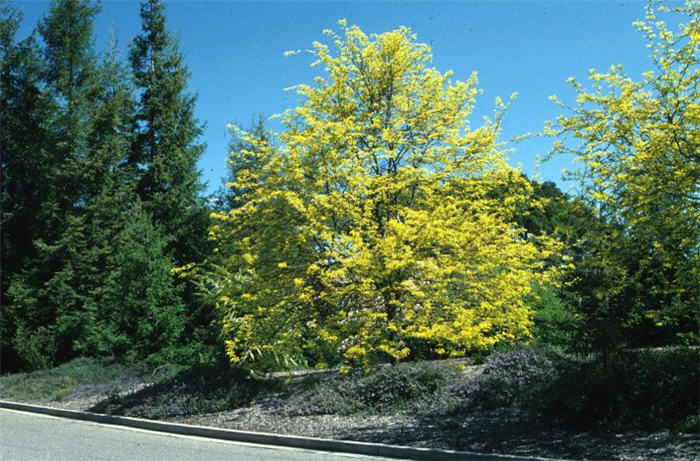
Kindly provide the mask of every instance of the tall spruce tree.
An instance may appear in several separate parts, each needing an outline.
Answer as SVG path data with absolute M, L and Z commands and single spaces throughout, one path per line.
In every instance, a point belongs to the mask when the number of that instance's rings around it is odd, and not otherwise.
M 145 360 L 153 364 L 176 358 L 176 347 L 179 343 L 185 322 L 184 307 L 181 294 L 182 287 L 176 285 L 171 272 L 174 263 L 165 254 L 166 240 L 152 223 L 150 217 L 138 202 L 124 214 L 114 241 L 113 252 L 108 255 L 105 271 L 106 276 L 94 299 L 100 309 L 94 324 L 98 327 L 93 338 L 100 354 L 108 353 L 117 356 L 124 356 L 133 360 Z
M 139 170 L 138 191 L 147 211 L 151 213 L 157 226 L 172 239 L 167 249 L 172 252 L 176 263 L 182 264 L 201 259 L 206 243 L 203 238 L 208 224 L 208 214 L 199 195 L 202 189 L 196 164 L 205 147 L 198 139 L 202 130 L 194 116 L 195 96 L 187 93 L 187 70 L 177 42 L 167 31 L 164 4 L 158 0 L 147 0 L 141 4 L 142 33 L 133 40 L 130 59 L 137 89 L 140 93 L 136 123 L 136 134 L 131 161 Z
M 173 357 L 173 347 L 179 341 L 185 320 L 180 287 L 176 286 L 171 271 L 173 263 L 164 251 L 167 240 L 153 224 L 151 217 L 144 209 L 136 190 L 136 171 L 128 162 L 133 135 L 132 130 L 135 114 L 135 105 L 131 75 L 119 60 L 115 35 L 98 72 L 99 103 L 95 109 L 89 135 L 90 151 L 85 163 L 85 181 L 92 185 L 90 200 L 85 207 L 84 213 L 96 265 L 103 270 L 95 274 L 91 294 L 85 304 L 91 317 L 89 333 L 78 348 L 85 354 L 124 356 L 137 360 L 148 360 L 155 362 Z
M 52 109 L 46 120 L 47 134 L 44 140 L 46 154 L 43 159 L 49 168 L 41 177 L 34 175 L 33 180 L 46 181 L 46 188 L 36 216 L 39 226 L 32 240 L 37 253 L 11 281 L 8 293 L 16 325 L 13 346 L 27 366 L 38 367 L 68 359 L 75 354 L 74 346 L 85 334 L 90 321 L 84 306 L 92 283 L 91 275 L 95 273 L 94 254 L 89 245 L 84 213 L 85 206 L 89 201 L 89 182 L 85 181 L 84 170 L 89 149 L 88 133 L 96 101 L 96 59 L 93 47 L 92 25 L 99 8 L 89 0 L 66 0 L 52 2 L 47 14 L 38 25 L 38 31 L 44 43 L 43 56 L 44 63 L 43 84 L 51 99 Z
M 34 240 L 44 232 L 46 227 L 39 217 L 43 202 L 48 194 L 49 174 L 52 164 L 47 147 L 49 138 L 45 122 L 49 118 L 51 110 L 50 98 L 42 88 L 42 63 L 34 36 L 18 42 L 15 37 L 23 15 L 0 1 L 0 128 L 0 200 L 2 205 L 0 255 L 0 354 L 0 372 L 16 370 L 19 365 L 19 360 L 11 343 L 17 329 L 17 323 L 9 302 L 8 290 L 11 281 L 23 266 L 36 255 Z
M 88 128 L 96 98 L 97 59 L 94 49 L 93 27 L 94 17 L 100 10 L 91 0 L 62 0 L 52 2 L 48 15 L 39 23 L 39 32 L 45 44 L 44 55 L 47 85 L 58 107 L 51 125 L 56 137 L 56 143 L 52 146 L 56 162 L 55 178 L 52 182 L 52 198 L 56 202 L 45 210 L 46 219 L 60 221 L 69 213 L 81 208 L 85 203 L 88 192 L 86 184 L 76 172 L 81 171 L 89 148 L 87 136 Z M 54 230 L 60 232 L 63 226 L 57 225 Z
M 87 134 L 88 149 L 79 171 L 81 180 L 85 187 L 86 199 L 81 212 L 89 244 L 85 256 L 91 261 L 89 294 L 85 301 L 84 309 L 90 319 L 86 333 L 75 345 L 82 354 L 98 354 L 111 353 L 102 346 L 107 342 L 103 337 L 110 331 L 103 320 L 109 316 L 109 311 L 121 310 L 122 306 L 113 299 L 109 305 L 101 301 L 101 293 L 110 274 L 108 269 L 110 258 L 118 250 L 116 240 L 123 227 L 122 222 L 137 199 L 133 189 L 134 172 L 126 166 L 129 154 L 135 105 L 132 94 L 131 76 L 118 57 L 116 35 L 112 33 L 111 41 L 100 64 L 95 80 L 95 104 Z

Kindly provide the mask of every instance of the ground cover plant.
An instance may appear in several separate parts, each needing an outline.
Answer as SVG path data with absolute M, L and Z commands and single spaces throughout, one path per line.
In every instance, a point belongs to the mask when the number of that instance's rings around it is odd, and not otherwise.
M 651 454 L 651 450 L 670 450 L 668 458 L 690 459 L 700 443 L 697 424 L 698 348 L 649 349 L 621 353 L 614 361 L 614 387 L 609 394 L 600 392 L 605 381 L 600 354 L 574 356 L 548 349 L 520 348 L 493 354 L 482 364 L 446 361 L 381 366 L 368 374 L 360 370 L 346 375 L 335 370 L 256 375 L 240 369 L 222 373 L 219 365 L 198 366 L 183 370 L 138 370 L 114 364 L 104 373 L 106 364 L 80 359 L 50 372 L 0 377 L 0 398 L 36 402 L 104 413 L 226 427 L 361 440 L 469 450 L 479 449 L 564 457 L 610 457 L 618 449 L 621 460 L 633 453 Z
M 519 349 L 494 355 L 488 358 L 479 376 L 454 382 L 443 390 L 444 404 L 428 407 L 429 413 L 435 411 L 453 415 L 466 414 L 474 410 L 488 410 L 502 408 L 516 408 L 526 413 L 530 419 L 557 426 L 585 428 L 598 427 L 652 428 L 669 427 L 694 431 L 692 424 L 699 411 L 697 389 L 700 384 L 697 367 L 699 352 L 697 348 L 669 348 L 628 351 L 621 351 L 612 359 L 610 375 L 606 375 L 601 354 L 572 355 L 550 350 Z
M 59 401 L 65 398 L 70 399 L 73 393 L 78 394 L 82 393 L 97 394 L 117 393 L 128 390 L 130 384 L 155 382 L 174 372 L 173 368 L 162 368 L 156 373 L 146 367 L 108 359 L 78 358 L 54 368 L 24 373 L 19 373 L 0 376 L 0 399 L 20 401 Z
M 196 366 L 183 370 L 167 379 L 158 382 L 134 393 L 123 396 L 117 394 L 113 395 L 90 408 L 91 411 L 156 419 L 161 419 L 178 416 L 216 412 L 244 406 L 263 390 L 269 392 L 278 383 L 260 382 L 242 370 L 229 369 L 222 372 L 220 364 Z
M 295 416 L 300 415 L 329 414 L 381 413 L 401 411 L 420 401 L 434 398 L 446 385 L 457 379 L 460 371 L 457 365 L 433 364 L 426 362 L 420 362 L 415 364 L 396 366 L 383 366 L 368 374 L 358 370 L 349 374 L 335 374 L 323 375 L 302 385 L 300 390 L 290 395 L 284 406 L 285 413 Z

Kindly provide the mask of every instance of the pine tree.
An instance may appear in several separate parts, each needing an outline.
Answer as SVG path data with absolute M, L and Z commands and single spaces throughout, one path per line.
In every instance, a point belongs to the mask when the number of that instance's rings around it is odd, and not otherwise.
M 139 169 L 138 191 L 147 211 L 152 214 L 156 225 L 172 240 L 168 247 L 173 253 L 177 264 L 183 264 L 201 258 L 206 242 L 202 239 L 208 222 L 207 213 L 198 195 L 202 189 L 196 164 L 205 147 L 198 140 L 202 130 L 194 116 L 195 97 L 186 92 L 188 72 L 176 41 L 166 30 L 164 5 L 158 0 L 148 0 L 141 5 L 142 32 L 132 43 L 130 58 L 137 89 L 140 93 L 136 123 L 136 137 L 132 151 L 131 163 Z
M 127 165 L 129 153 L 135 105 L 132 95 L 131 75 L 119 59 L 116 36 L 113 32 L 111 40 L 96 76 L 96 99 L 87 137 L 89 148 L 80 168 L 81 178 L 86 188 L 86 199 L 82 214 L 89 243 L 86 256 L 92 262 L 88 296 L 84 307 L 90 319 L 89 330 L 75 345 L 81 353 L 90 355 L 112 353 L 101 347 L 108 330 L 100 320 L 108 316 L 109 311 L 123 309 L 119 303 L 106 304 L 99 301 L 101 291 L 106 281 L 111 275 L 108 269 L 110 258 L 120 250 L 117 240 L 130 209 L 134 207 L 137 199 L 134 189 L 134 170 Z
M 14 40 L 22 15 L 8 7 L 0 6 L 2 17 L 0 24 L 0 124 L 3 128 L 0 132 L 0 166 L 2 170 L 2 254 L 3 294 L 9 280 L 8 276 L 16 271 L 25 256 L 31 254 L 32 244 L 32 233 L 36 228 L 37 209 L 46 186 L 38 181 L 32 184 L 31 177 L 40 177 L 47 168 L 41 157 L 46 154 L 41 147 L 46 132 L 42 123 L 47 111 L 46 99 L 41 91 L 39 82 L 41 69 L 36 42 L 32 37 L 19 43 Z
M 58 107 L 51 126 L 56 138 L 55 144 L 51 146 L 54 154 L 54 166 L 51 196 L 52 202 L 44 211 L 44 218 L 55 223 L 52 227 L 59 232 L 63 229 L 60 223 L 66 215 L 82 207 L 87 195 L 86 184 L 76 172 L 81 171 L 88 148 L 87 132 L 96 98 L 95 80 L 97 73 L 92 29 L 94 18 L 100 9 L 89 0 L 65 0 L 52 2 L 48 15 L 40 22 L 38 29 L 45 44 L 44 59 L 46 66 L 46 83 Z

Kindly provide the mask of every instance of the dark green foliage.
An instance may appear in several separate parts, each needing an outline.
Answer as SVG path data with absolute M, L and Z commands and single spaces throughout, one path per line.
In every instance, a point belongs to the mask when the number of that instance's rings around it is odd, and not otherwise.
M 692 255 L 679 247 L 674 264 L 668 257 L 668 253 L 656 252 L 653 244 L 631 235 L 625 225 L 595 217 L 591 209 L 581 205 L 575 216 L 572 238 L 566 242 L 573 267 L 565 271 L 562 297 L 579 319 L 575 337 L 576 349 L 604 351 L 620 347 L 644 347 L 680 344 L 692 345 L 697 342 L 698 320 L 700 313 L 700 285 Z
M 67 215 L 77 213 L 89 197 L 80 173 L 92 146 L 88 145 L 89 126 L 97 96 L 96 90 L 97 64 L 92 33 L 94 18 L 100 9 L 90 0 L 70 1 L 54 1 L 51 5 L 48 14 L 39 22 L 38 31 L 44 43 L 43 54 L 45 65 L 44 81 L 56 107 L 48 124 L 52 135 L 51 156 L 52 166 L 49 193 L 42 210 L 42 217 L 50 226 L 44 240 L 50 243 L 64 231 L 63 223 Z
M 172 262 L 164 253 L 166 241 L 151 223 L 148 215 L 137 206 L 124 216 L 124 224 L 114 242 L 115 252 L 109 258 L 105 269 L 108 275 L 102 286 L 96 288 L 97 294 L 91 301 L 94 305 L 90 312 L 100 313 L 90 322 L 96 326 L 94 343 L 98 352 L 158 363 L 173 359 L 175 355 L 175 345 L 179 342 L 184 326 L 183 304 L 171 273 Z
M 130 164 L 138 170 L 137 190 L 146 209 L 153 217 L 154 222 L 165 234 L 173 238 L 167 245 L 177 264 L 181 265 L 202 259 L 207 248 L 206 231 L 209 224 L 207 210 L 198 194 L 203 190 L 196 165 L 205 147 L 197 140 L 202 130 L 194 116 L 195 97 L 186 93 L 188 72 L 176 42 L 166 30 L 165 6 L 158 0 L 146 0 L 141 4 L 142 33 L 134 39 L 131 47 L 130 58 L 136 88 L 140 95 L 136 117 L 135 136 L 130 157 Z
M 175 228 L 197 243 L 182 243 L 177 255 L 186 258 L 189 250 L 204 242 L 207 217 L 197 193 L 201 188 L 194 167 L 202 146 L 190 146 L 199 132 L 192 121 L 190 132 L 186 128 L 194 100 L 188 97 L 155 103 L 160 109 L 176 100 L 184 103 L 164 125 L 138 125 L 132 76 L 119 59 L 115 37 L 99 62 L 93 46 L 92 25 L 98 9 L 91 1 L 54 1 L 37 28 L 44 44 L 41 50 L 31 38 L 18 44 L 13 41 L 20 17 L 7 8 L 1 13 L 8 18 L 1 30 L 3 111 L 2 154 L 3 179 L 2 316 L 0 353 L 12 360 L 1 369 L 44 368 L 81 354 L 123 357 L 158 362 L 175 357 L 187 319 L 183 305 L 184 289 L 171 274 L 176 238 L 170 231 Z M 163 180 L 169 190 L 186 190 L 179 215 L 173 206 L 163 211 L 156 192 L 145 203 L 139 202 L 143 176 L 140 162 L 132 163 L 137 138 L 152 135 L 160 140 L 164 134 L 173 135 L 161 143 L 165 154 L 158 157 L 156 169 L 183 173 L 184 177 L 166 176 Z M 175 71 L 175 83 L 184 86 L 184 71 Z M 206 322 L 191 322 L 190 337 Z M 163 213 L 181 221 L 165 225 Z M 175 51 L 174 69 L 181 65 L 181 56 Z M 193 347 L 202 356 L 202 347 Z M 161 213 L 153 219 L 154 209 Z
M 585 426 L 604 421 L 608 424 L 630 427 L 672 427 L 699 413 L 698 394 L 700 387 L 698 364 L 700 360 L 700 351 L 696 348 L 676 347 L 672 348 L 623 351 L 613 355 L 611 362 L 611 373 L 607 377 L 601 360 L 575 361 L 564 362 L 557 371 L 557 379 L 544 387 L 538 400 L 537 410 L 545 417 L 562 424 L 577 426 Z
M 0 371 L 15 369 L 19 366 L 19 358 L 11 344 L 18 327 L 15 316 L 8 309 L 10 283 L 24 265 L 36 255 L 34 240 L 48 229 L 40 215 L 43 202 L 48 195 L 51 164 L 46 142 L 48 133 L 45 121 L 49 118 L 51 107 L 50 98 L 42 89 L 42 65 L 37 44 L 33 36 L 17 43 L 15 36 L 22 16 L 3 2 L 0 6 L 0 128 L 0 202 L 2 206 L 0 220 L 0 303 L 3 307 L 0 311 Z M 24 293 L 31 298 L 31 292 L 21 288 Z
M 530 181 L 533 188 L 533 198 L 539 201 L 541 206 L 534 207 L 530 206 L 524 209 L 516 222 L 521 225 L 531 234 L 537 236 L 544 234 L 555 236 L 565 241 L 571 238 L 572 228 L 575 223 L 577 204 L 565 193 L 560 190 L 555 183 L 548 181 L 542 182 Z
M 10 337 L 14 348 L 25 365 L 36 367 L 70 359 L 75 355 L 74 345 L 85 333 L 89 318 L 85 303 L 97 269 L 94 264 L 96 255 L 90 243 L 86 217 L 82 212 L 89 198 L 82 172 L 90 151 L 87 141 L 93 109 L 97 103 L 95 89 L 96 66 L 92 43 L 92 21 L 98 9 L 89 1 L 58 1 L 51 4 L 48 14 L 40 23 L 38 29 L 44 43 L 43 54 L 44 65 L 35 86 L 48 98 L 46 116 L 41 129 L 33 136 L 42 136 L 36 142 L 43 146 L 35 163 L 36 169 L 10 167 L 17 184 L 40 185 L 42 196 L 28 196 L 36 200 L 32 208 L 37 225 L 31 236 L 33 248 L 21 269 L 13 272 L 7 294 L 10 314 L 15 331 Z M 25 197 L 16 200 L 22 203 Z
M 66 221 L 66 228 L 60 239 L 51 245 L 37 240 L 38 254 L 34 259 L 30 268 L 15 276 L 8 291 L 8 313 L 14 320 L 16 331 L 12 339 L 13 346 L 25 364 L 32 368 L 38 368 L 51 365 L 56 361 L 66 361 L 74 356 L 74 341 L 83 336 L 88 323 L 89 317 L 84 308 L 85 294 L 89 287 L 89 276 L 91 272 L 90 253 L 87 248 L 83 222 L 80 218 L 69 216 Z
M 563 290 L 550 285 L 534 287 L 530 305 L 535 312 L 533 334 L 533 341 L 534 345 L 554 347 L 563 350 L 574 350 L 577 346 L 576 341 L 581 324 L 570 304 L 566 302 L 570 295 Z
M 682 433 L 696 434 L 700 433 L 700 414 L 696 414 L 694 415 L 688 416 L 685 420 L 680 423 L 675 429 Z
M 609 374 L 605 372 L 602 361 L 598 355 L 571 356 L 545 350 L 518 349 L 488 358 L 481 375 L 465 377 L 445 388 L 445 392 L 435 399 L 443 404 L 427 407 L 431 410 L 453 415 L 465 415 L 475 411 L 503 409 L 517 409 L 524 414 L 524 418 L 547 425 L 586 428 L 602 425 L 619 428 L 656 428 L 680 426 L 699 411 L 698 400 L 698 368 L 699 352 L 697 348 L 678 347 L 672 348 L 624 351 L 612 356 Z
M 197 163 L 204 150 L 204 145 L 198 140 L 203 130 L 194 116 L 195 96 L 187 92 L 187 79 L 189 74 L 177 42 L 166 29 L 165 5 L 160 0 L 145 0 L 141 5 L 142 32 L 132 42 L 129 56 L 136 91 L 139 96 L 132 132 L 134 136 L 129 157 L 129 165 L 136 172 L 135 187 L 145 210 L 151 215 L 153 223 L 168 240 L 164 251 L 170 255 L 176 267 L 200 261 L 210 252 L 210 244 L 207 239 L 210 212 L 201 196 L 202 188 Z M 176 284 L 187 307 L 184 337 L 188 339 L 188 344 L 181 345 L 182 359 L 209 360 L 217 354 L 214 348 L 221 349 L 218 333 L 211 328 L 213 313 L 194 297 L 194 287 L 179 279 Z

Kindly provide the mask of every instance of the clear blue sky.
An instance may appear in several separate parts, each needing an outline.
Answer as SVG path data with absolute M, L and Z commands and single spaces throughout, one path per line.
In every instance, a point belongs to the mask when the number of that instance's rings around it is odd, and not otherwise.
M 645 40 L 630 24 L 644 16 L 644 1 L 598 1 L 366 2 L 213 2 L 171 1 L 167 3 L 168 28 L 178 37 L 190 72 L 189 89 L 199 95 L 195 114 L 206 126 L 203 139 L 208 147 L 199 165 L 211 192 L 220 187 L 229 139 L 225 124 L 232 122 L 248 125 L 257 114 L 272 115 L 294 105 L 297 97 L 283 88 L 310 81 L 319 69 L 310 69 L 311 56 L 305 55 L 283 58 L 284 51 L 310 48 L 313 40 L 322 40 L 321 30 L 335 27 L 339 17 L 369 33 L 380 33 L 404 25 L 411 27 L 421 41 L 432 45 L 434 57 L 433 65 L 440 71 L 453 70 L 457 79 L 464 79 L 476 69 L 483 92 L 470 123 L 477 127 L 483 115 L 492 113 L 495 96 L 506 98 L 515 90 L 519 96 L 504 122 L 503 141 L 520 134 L 541 130 L 544 121 L 555 117 L 559 111 L 547 98 L 554 93 L 569 102 L 574 94 L 565 81 L 571 75 L 583 81 L 589 68 L 606 69 L 612 64 L 622 64 L 631 77 L 636 78 L 650 68 Z M 110 27 L 115 26 L 126 58 L 126 45 L 140 31 L 139 3 L 130 1 L 115 2 L 105 1 L 95 26 L 98 49 L 105 45 Z M 510 158 L 512 164 L 522 163 L 524 173 L 533 175 L 536 155 L 546 153 L 552 144 L 549 139 L 531 139 L 519 143 Z M 25 13 L 21 36 L 27 35 L 48 9 L 48 2 L 11 2 Z M 571 166 L 570 159 L 560 158 L 546 163 L 540 168 L 541 178 L 562 183 L 560 170 Z

